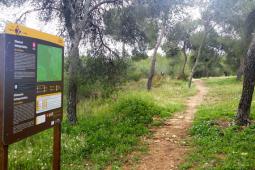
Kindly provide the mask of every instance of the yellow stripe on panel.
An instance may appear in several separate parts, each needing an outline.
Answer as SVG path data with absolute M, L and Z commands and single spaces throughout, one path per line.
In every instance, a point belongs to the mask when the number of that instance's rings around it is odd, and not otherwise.
M 47 33 L 41 32 L 37 30 L 29 28 L 19 24 L 9 23 L 8 23 L 5 28 L 5 29 L 4 33 L 13 35 L 29 37 L 39 39 L 46 41 L 62 46 L 64 46 L 64 39 L 60 37 L 52 35 Z

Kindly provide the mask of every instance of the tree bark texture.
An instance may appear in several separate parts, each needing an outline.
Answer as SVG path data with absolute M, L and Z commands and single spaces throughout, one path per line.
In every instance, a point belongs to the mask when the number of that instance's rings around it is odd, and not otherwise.
M 204 33 L 202 41 L 200 45 L 199 50 L 197 55 L 196 60 L 191 72 L 189 80 L 189 85 L 188 83 L 189 88 L 191 88 L 192 80 L 197 67 L 200 60 L 201 54 L 202 56 L 202 52 L 207 36 L 208 32 L 206 30 L 205 33 Z
M 182 50 L 182 51 L 184 58 L 184 60 L 181 71 L 179 75 L 178 79 L 186 80 L 185 68 L 186 68 L 188 57 L 187 56 L 186 49 L 186 45 L 185 42 Z
M 153 53 L 151 62 L 151 66 L 148 78 L 147 85 L 147 90 L 150 91 L 152 87 L 152 84 L 153 78 L 155 74 L 156 61 L 157 57 L 157 53 L 160 46 L 165 33 L 166 27 L 165 29 L 165 24 L 162 24 L 161 32 L 160 33 L 157 40 Z
M 79 41 L 76 41 L 74 40 L 70 42 L 72 43 L 69 55 L 69 59 L 70 63 L 69 68 L 69 78 L 68 87 L 67 112 L 67 116 L 70 124 L 76 124 L 77 120 L 77 92 L 78 86 L 77 88 L 78 81 L 77 83 L 78 79 L 79 53 Z
M 126 46 L 125 42 L 122 42 L 122 57 L 125 58 L 126 56 Z
M 250 112 L 253 95 L 255 82 L 255 37 L 254 37 L 249 48 L 246 59 L 245 64 L 244 73 L 244 77 L 242 94 L 239 105 L 238 110 L 236 117 L 236 123 L 239 125 L 248 125 L 250 122 Z
M 244 57 L 240 57 L 240 65 L 237 72 L 237 76 L 236 79 L 240 81 L 241 80 L 244 73 L 244 69 L 245 65 L 244 62 L 245 64 L 244 59 Z
M 79 47 L 83 31 L 86 27 L 89 10 L 89 5 L 90 7 L 91 0 L 87 0 L 84 5 L 84 9 L 80 8 L 80 1 L 68 0 L 63 0 L 63 16 L 65 20 L 65 26 L 67 30 L 70 40 L 71 45 L 70 48 L 68 57 L 69 57 L 70 64 L 68 69 L 69 77 L 68 87 L 67 102 L 67 116 L 70 124 L 76 124 L 77 120 L 77 108 L 76 110 L 77 104 L 78 77 L 79 55 Z M 76 18 L 80 18 L 81 13 L 84 13 L 83 18 L 79 20 Z M 86 8 L 85 12 L 82 11 Z

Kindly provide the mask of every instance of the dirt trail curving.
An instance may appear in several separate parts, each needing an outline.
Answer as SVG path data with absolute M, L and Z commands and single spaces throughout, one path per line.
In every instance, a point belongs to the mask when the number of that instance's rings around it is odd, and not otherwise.
M 193 96 L 188 99 L 186 104 L 187 108 L 184 113 L 176 113 L 171 119 L 167 120 L 163 126 L 154 130 L 155 131 L 153 139 L 148 139 L 149 147 L 149 152 L 146 156 L 142 158 L 138 165 L 127 165 L 122 168 L 125 170 L 129 170 L 133 169 L 142 170 L 174 170 L 178 169 L 178 165 L 183 161 L 185 155 L 189 149 L 185 141 L 188 136 L 188 129 L 191 127 L 195 112 L 197 111 L 197 107 L 202 103 L 204 97 L 207 93 L 207 89 L 204 85 L 203 80 L 193 80 L 199 92 L 194 96 Z

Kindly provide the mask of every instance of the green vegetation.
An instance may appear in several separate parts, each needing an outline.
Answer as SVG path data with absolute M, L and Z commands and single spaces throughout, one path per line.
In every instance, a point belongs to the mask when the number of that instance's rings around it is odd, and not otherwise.
M 156 74 L 158 75 L 162 74 L 170 76 L 173 78 L 177 77 L 177 76 L 180 71 L 182 66 L 181 64 L 182 60 L 182 56 L 168 57 L 170 56 L 163 56 L 158 54 L 157 57 L 156 70 Z M 127 73 L 127 79 L 130 80 L 138 81 L 139 80 L 142 78 L 147 78 L 150 67 L 150 59 L 146 58 L 148 59 L 142 59 L 138 61 L 134 60 L 130 61 L 130 66 Z
M 71 169 L 80 170 L 92 168 L 93 169 L 101 169 L 109 165 L 115 167 L 119 167 L 126 158 L 127 154 L 134 150 L 142 151 L 146 151 L 146 147 L 140 142 L 140 137 L 146 135 L 150 134 L 149 127 L 158 125 L 163 122 L 164 118 L 168 117 L 174 112 L 180 111 L 184 109 L 184 100 L 195 93 L 195 89 L 189 90 L 185 82 L 170 79 L 167 77 L 158 77 L 155 80 L 153 89 L 151 93 L 147 92 L 144 87 L 146 80 L 142 80 L 137 82 L 131 82 L 122 87 L 120 91 L 114 93 L 108 98 L 101 98 L 81 99 L 78 105 L 79 121 L 77 125 L 73 126 L 69 125 L 66 119 L 64 121 L 62 130 L 62 168 L 67 170 Z M 20 169 L 24 170 L 45 169 L 51 169 L 52 149 L 52 130 L 49 130 L 29 138 L 10 146 L 9 163 L 11 169 L 15 170 Z M 153 117 L 158 117 L 154 121 Z
M 247 170 L 254 169 L 255 165 L 254 158 L 255 160 L 255 126 L 253 125 L 247 128 L 236 126 L 232 122 L 236 113 L 236 110 L 240 96 L 241 90 L 241 82 L 237 82 L 234 77 L 229 78 L 216 78 L 204 79 L 209 88 L 209 92 L 203 104 L 199 109 L 196 115 L 195 121 L 191 130 L 190 131 L 192 138 L 191 144 L 194 148 L 186 160 L 186 163 L 181 166 L 182 169 L 238 169 Z M 253 111 L 255 107 L 253 102 L 252 109 Z
M 79 82 L 79 98 L 90 98 L 92 97 L 97 98 L 104 97 L 104 98 L 108 97 L 115 91 L 124 83 L 132 82 L 133 81 L 137 82 L 142 79 L 146 79 L 150 68 L 150 59 L 143 59 L 135 60 L 127 59 L 111 60 L 101 57 L 95 58 L 91 57 L 83 56 L 80 63 L 81 64 L 78 68 L 80 69 Z M 166 76 L 176 77 L 180 70 L 182 66 L 177 61 L 178 57 L 172 58 L 164 56 L 158 54 L 157 58 L 156 71 L 157 76 L 162 74 Z M 157 85 L 158 78 L 155 77 Z M 66 65 L 70 64 L 67 60 Z M 68 78 L 65 84 L 67 86 Z M 142 86 L 140 90 L 144 90 Z M 68 90 L 68 87 L 64 88 Z M 68 75 L 68 73 L 65 74 Z
M 82 56 L 79 64 L 77 67 L 79 70 L 79 92 L 78 96 L 87 98 L 94 97 L 108 97 L 122 84 L 126 81 L 126 76 L 128 67 L 128 63 L 127 59 L 110 59 L 105 57 L 105 56 L 98 57 L 86 56 Z M 70 63 L 69 59 L 66 63 L 68 66 Z M 68 73 L 68 69 L 66 69 L 66 75 L 70 75 Z M 66 82 L 70 80 L 66 79 Z M 69 83 L 64 83 L 67 85 Z

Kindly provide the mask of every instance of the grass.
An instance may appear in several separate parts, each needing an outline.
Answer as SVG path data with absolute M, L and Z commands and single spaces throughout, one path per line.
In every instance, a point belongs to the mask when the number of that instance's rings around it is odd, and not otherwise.
M 78 124 L 74 126 L 70 126 L 67 122 L 65 117 L 62 126 L 62 169 L 67 170 L 102 169 L 110 165 L 114 169 L 118 169 L 127 158 L 128 154 L 135 150 L 140 151 L 145 151 L 147 147 L 140 142 L 141 137 L 150 134 L 149 128 L 160 124 L 160 122 L 155 122 L 152 118 L 156 116 L 163 119 L 170 116 L 175 112 L 180 111 L 184 109 L 184 103 L 187 97 L 192 95 L 197 91 L 194 89 L 188 90 L 186 82 L 179 81 L 158 77 L 154 83 L 155 88 L 150 92 L 145 91 L 145 80 L 134 82 L 130 82 L 119 91 L 111 95 L 111 97 L 103 99 L 80 99 L 78 106 L 79 120 Z M 52 151 L 52 129 L 40 133 L 10 146 L 9 163 L 9 169 L 20 170 L 51 169 Z
M 190 169 L 231 170 L 250 170 L 255 168 L 255 126 L 253 125 L 247 128 L 238 127 L 233 124 L 241 92 L 242 85 L 241 82 L 237 82 L 233 76 L 229 78 L 216 78 L 204 79 L 209 88 L 209 92 L 202 106 L 198 110 L 192 129 L 189 131 L 192 137 L 191 141 L 192 150 L 186 159 L 185 163 L 180 166 L 180 169 Z M 252 108 L 252 116 L 254 119 L 254 112 L 255 106 L 253 101 Z

